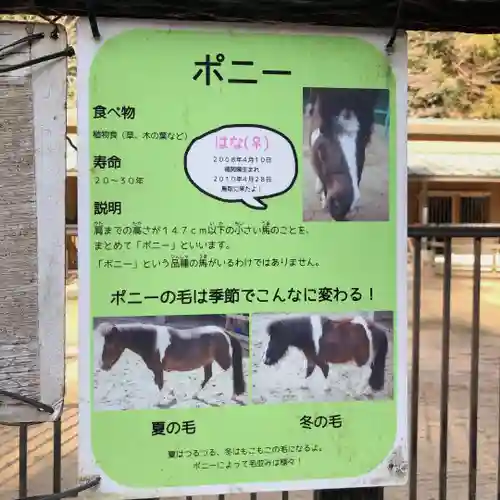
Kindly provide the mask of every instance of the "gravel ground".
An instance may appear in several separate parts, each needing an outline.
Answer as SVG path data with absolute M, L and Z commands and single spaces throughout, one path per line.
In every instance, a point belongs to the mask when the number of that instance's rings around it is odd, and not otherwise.
M 345 365 L 330 365 L 329 377 L 325 380 L 320 370 L 317 367 L 309 379 L 305 379 L 306 367 L 305 357 L 298 349 L 291 348 L 282 360 L 277 365 L 270 367 L 263 364 L 263 360 L 268 340 L 266 329 L 269 322 L 280 317 L 293 315 L 262 314 L 252 315 L 251 322 L 252 378 L 252 403 L 257 404 L 289 402 L 333 402 L 367 398 L 361 394 L 364 388 L 359 386 L 363 375 L 363 370 L 355 366 Z M 392 331 L 389 335 L 389 349 L 386 367 L 386 383 L 383 390 L 373 395 L 373 399 L 389 399 L 393 397 L 393 365 L 388 361 L 392 359 Z M 344 314 L 325 314 L 333 319 L 341 317 L 352 317 L 356 315 L 362 315 L 367 313 L 348 313 Z
M 99 368 L 103 344 L 102 336 L 95 335 L 94 342 L 94 409 L 98 411 L 111 410 L 125 410 L 154 409 L 162 406 L 174 408 L 197 408 L 230 404 L 238 404 L 231 400 L 232 394 L 232 368 L 225 372 L 214 362 L 213 369 L 213 376 L 205 387 L 199 394 L 199 399 L 192 398 L 199 388 L 203 379 L 203 368 L 189 372 L 174 372 L 164 373 L 165 384 L 162 397 L 153 381 L 153 374 L 145 365 L 141 357 L 130 351 L 126 350 L 110 371 L 106 372 Z M 120 318 L 119 322 L 136 322 L 143 321 L 149 323 L 164 324 L 164 317 L 136 318 Z M 243 364 L 245 379 L 248 380 L 248 357 L 244 357 Z M 98 318 L 95 323 L 95 327 L 100 322 L 112 320 L 118 321 L 116 318 Z M 177 403 L 170 406 L 173 397 L 167 393 L 172 387 Z M 246 403 L 246 395 L 239 398 Z

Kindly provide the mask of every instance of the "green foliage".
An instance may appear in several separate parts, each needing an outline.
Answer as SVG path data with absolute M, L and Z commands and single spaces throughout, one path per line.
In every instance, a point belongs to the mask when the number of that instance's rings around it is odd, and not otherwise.
M 500 118 L 500 88 L 491 83 L 500 73 L 500 35 L 474 35 L 459 33 L 444 33 L 410 32 L 408 52 L 409 82 L 408 86 L 410 115 L 418 117 L 463 118 Z

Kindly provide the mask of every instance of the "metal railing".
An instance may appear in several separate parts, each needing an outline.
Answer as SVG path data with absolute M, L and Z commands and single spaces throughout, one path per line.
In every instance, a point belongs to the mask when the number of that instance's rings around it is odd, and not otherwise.
M 448 491 L 448 477 L 450 373 L 450 357 L 452 313 L 452 242 L 457 239 L 472 240 L 473 259 L 472 272 L 472 304 L 470 346 L 468 421 L 469 425 L 468 440 L 468 470 L 467 479 L 463 481 L 462 487 L 467 489 L 467 498 L 471 500 L 477 498 L 479 385 L 480 345 L 481 282 L 482 278 L 481 267 L 482 243 L 485 238 L 500 238 L 500 225 L 486 224 L 484 225 L 455 225 L 415 226 L 409 228 L 408 235 L 414 242 L 412 302 L 412 369 L 411 376 L 410 457 L 409 500 L 418 499 L 418 467 L 420 380 L 421 347 L 422 347 L 421 329 L 423 267 L 422 256 L 422 240 L 428 238 L 439 238 L 443 240 L 442 316 L 441 329 L 439 427 L 439 435 L 438 500 L 446 500 Z M 490 376 L 498 382 L 498 400 L 496 409 L 497 433 L 496 456 L 497 469 L 496 474 L 496 496 L 491 498 L 500 498 L 500 379 L 498 371 L 500 358 L 500 343 L 498 343 L 492 365 L 497 371 Z
M 490 334 L 488 324 L 481 321 L 482 304 L 481 293 L 482 289 L 481 258 L 484 239 L 500 237 L 500 225 L 475 225 L 411 226 L 407 235 L 413 242 L 412 248 L 413 256 L 410 275 L 411 331 L 410 424 L 410 465 L 408 486 L 404 488 L 370 488 L 334 491 L 330 490 L 317 491 L 313 493 L 315 500 L 382 500 L 384 496 L 389 499 L 416 500 L 419 496 L 427 500 L 434 498 L 441 500 L 462 498 L 488 500 L 500 500 L 500 320 L 492 319 L 499 327 Z M 458 398 L 463 403 L 468 403 L 461 409 L 452 408 L 452 414 L 460 420 L 466 412 L 468 424 L 466 457 L 459 460 L 461 466 L 467 465 L 466 473 L 455 475 L 450 468 L 456 448 L 449 453 L 453 426 L 450 433 L 450 398 Z M 453 243 L 458 240 L 462 242 L 470 241 L 473 255 L 472 279 L 461 277 L 458 282 L 457 295 L 452 294 L 453 269 L 452 256 Z M 52 496 L 51 500 L 77 494 L 78 488 L 61 493 L 62 441 L 61 420 L 53 424 Z M 443 240 L 443 274 L 438 276 L 427 269 L 423 257 L 423 241 L 436 237 Z M 28 425 L 20 425 L 19 430 L 19 497 L 26 498 L 28 494 Z M 470 325 L 460 326 L 465 333 L 457 336 L 462 343 L 460 354 L 466 362 L 450 378 L 450 369 L 455 365 L 453 341 L 453 321 L 457 316 L 452 306 L 452 297 L 457 300 L 459 315 L 466 317 L 470 307 Z M 433 444 L 422 438 L 422 425 L 432 425 L 421 418 L 422 405 L 437 417 L 432 432 L 439 428 L 439 437 Z M 430 471 L 430 478 L 438 480 L 435 492 L 422 480 L 426 474 L 419 472 L 420 465 L 427 466 L 428 456 L 434 455 L 435 450 L 439 458 L 437 467 Z M 485 443 L 484 429 L 487 429 L 487 449 L 481 455 L 490 466 L 484 474 L 478 466 L 479 442 Z M 488 399 L 488 422 L 481 429 L 477 423 L 483 408 L 480 404 L 481 393 Z M 437 337 L 425 323 L 434 321 L 433 328 L 440 332 L 441 344 L 438 350 L 434 345 Z M 422 397 L 422 388 L 436 386 L 439 381 L 439 396 L 425 393 Z M 435 320 L 428 320 L 421 315 L 431 307 L 435 308 Z M 481 369 L 488 375 L 485 379 L 487 386 L 480 391 L 479 377 Z M 419 449 L 425 450 L 426 445 L 429 449 L 422 463 L 419 459 Z M 440 364 L 439 377 L 435 376 L 437 360 Z M 282 492 L 282 500 L 288 500 L 289 492 Z M 436 296 L 441 296 L 442 304 L 436 304 Z M 257 494 L 250 494 L 250 500 L 257 500 Z M 437 351 L 439 355 L 436 360 L 430 359 Z M 462 443 L 464 433 L 462 428 L 459 437 Z M 495 310 L 500 319 L 500 306 Z M 484 480 L 478 483 L 479 472 Z M 498 293 L 497 299 L 500 305 L 500 287 Z M 465 356 L 464 345 L 469 345 Z M 422 373 L 427 373 L 422 384 Z M 224 500 L 224 495 L 220 495 L 217 500 Z M 485 340 L 481 346 L 481 333 Z M 426 298 L 425 293 L 435 294 Z M 494 463 L 497 470 L 490 469 Z

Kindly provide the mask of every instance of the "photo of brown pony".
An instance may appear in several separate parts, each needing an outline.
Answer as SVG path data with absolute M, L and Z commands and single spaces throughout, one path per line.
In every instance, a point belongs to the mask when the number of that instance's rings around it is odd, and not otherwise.
M 392 314 L 390 324 L 384 325 L 371 319 L 372 313 L 357 312 L 343 315 L 312 314 L 296 315 L 252 315 L 252 400 L 259 403 L 290 400 L 295 401 L 340 401 L 352 399 L 383 399 L 392 398 L 393 385 L 392 374 Z
M 335 88 L 303 88 L 303 95 L 303 217 L 304 221 L 389 221 L 389 117 L 389 91 L 385 89 Z
M 188 316 L 184 317 L 173 317 L 171 324 L 168 317 L 158 317 L 144 318 L 140 321 L 136 318 L 110 318 L 97 322 L 94 336 L 95 348 L 96 378 L 104 378 L 104 374 L 118 374 L 122 370 L 121 384 L 115 384 L 116 391 L 124 390 L 123 376 L 133 375 L 125 364 L 133 363 L 137 370 L 141 366 L 142 392 L 150 392 L 151 384 L 157 387 L 156 402 L 151 401 L 150 406 L 162 408 L 169 408 L 181 406 L 219 406 L 223 404 L 245 404 L 246 381 L 245 368 L 247 354 L 243 345 L 246 339 L 239 325 L 248 321 L 248 316 L 238 315 L 237 319 L 226 317 L 209 319 L 208 323 L 201 318 Z M 178 400 L 181 392 L 185 393 L 184 401 Z M 142 369 L 146 369 L 150 374 L 146 380 L 145 373 Z M 203 374 L 200 381 L 198 377 L 201 370 Z M 208 397 L 200 395 L 208 391 Z

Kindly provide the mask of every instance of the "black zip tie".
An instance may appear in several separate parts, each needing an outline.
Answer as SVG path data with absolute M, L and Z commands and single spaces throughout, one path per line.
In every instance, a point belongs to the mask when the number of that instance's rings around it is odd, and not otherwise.
M 100 40 L 101 38 L 96 16 L 95 11 L 95 7 L 94 0 L 86 0 L 86 4 L 88 13 L 89 22 L 92 33 L 94 40 Z
M 394 49 L 394 45 L 401 19 L 402 12 L 403 8 L 404 0 L 398 0 L 397 8 L 396 13 L 395 19 L 390 37 L 386 44 L 385 49 L 387 55 L 392 55 Z
M 11 51 L 8 49 L 13 49 L 20 45 L 26 44 L 27 43 L 31 43 L 43 39 L 46 35 L 43 33 L 39 33 L 35 34 L 31 34 L 4 46 L 0 47 L 0 60 L 11 55 Z
M 57 15 L 53 18 L 46 16 L 45 15 L 41 13 L 37 13 L 38 17 L 39 17 L 47 22 L 53 26 L 53 29 L 50 34 L 50 38 L 57 40 L 59 37 L 59 28 L 57 24 L 57 21 L 63 16 L 61 15 Z
M 53 414 L 55 411 L 53 407 L 42 402 L 36 400 L 32 398 L 28 397 L 2 389 L 0 389 L 0 396 L 5 396 L 14 400 L 19 401 L 36 408 L 41 411 L 51 414 Z
M 96 477 L 76 487 L 57 493 L 45 495 L 39 495 L 20 498 L 15 500 L 59 500 L 65 498 L 72 497 L 76 497 L 80 493 L 87 490 L 99 485 L 101 481 L 101 477 Z
M 39 58 L 34 59 L 30 60 L 17 64 L 4 67 L 0 67 L 0 74 L 7 73 L 19 69 L 36 65 L 37 64 L 55 59 L 62 57 L 72 57 L 76 54 L 72 46 L 68 46 L 67 48 L 61 51 L 46 55 Z

